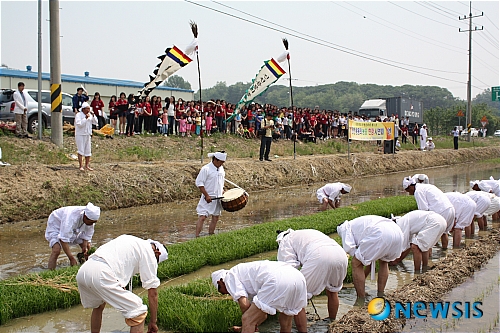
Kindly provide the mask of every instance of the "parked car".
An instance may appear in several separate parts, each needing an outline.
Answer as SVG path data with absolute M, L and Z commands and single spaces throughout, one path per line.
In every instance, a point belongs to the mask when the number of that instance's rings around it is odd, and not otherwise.
M 478 137 L 479 131 L 479 130 L 475 128 L 471 128 L 470 130 L 471 137 Z M 464 129 L 461 133 L 462 136 L 467 136 L 468 134 L 468 133 L 467 129 Z
M 27 101 L 28 105 L 27 110 L 28 130 L 31 134 L 38 130 L 38 90 L 29 89 L 25 89 L 28 95 Z M 14 90 L 6 89 L 2 89 L 0 95 L 0 120 L 7 121 L 14 121 L 14 105 L 13 96 Z M 51 128 L 51 106 L 50 91 L 43 90 L 41 91 L 42 99 L 42 119 L 44 128 Z M 68 122 L 74 125 L 74 114 L 72 108 L 72 95 L 66 93 L 62 93 L 62 104 L 63 122 Z
M 500 130 L 496 130 L 493 135 L 496 137 L 500 137 Z

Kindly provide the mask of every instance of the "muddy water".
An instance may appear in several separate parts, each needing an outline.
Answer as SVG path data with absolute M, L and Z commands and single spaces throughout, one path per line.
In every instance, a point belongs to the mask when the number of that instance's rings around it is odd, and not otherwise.
M 180 203 L 166 204 L 104 212 L 97 226 L 94 240 L 98 246 L 121 234 L 126 233 L 172 243 L 185 241 L 194 237 L 193 231 L 196 218 L 194 210 L 197 200 Z M 318 204 L 314 194 L 317 188 L 324 184 L 315 184 L 302 187 L 295 187 L 252 193 L 249 204 L 242 211 L 232 214 L 224 213 L 218 226 L 218 232 L 240 228 L 266 221 L 317 212 Z M 2 256 L 0 256 L 0 279 L 17 274 L 45 269 L 49 254 L 49 250 L 43 236 L 46 220 L 39 220 L 0 226 L 0 242 L 2 246 Z M 90 311 L 77 306 L 67 309 L 13 320 L 0 327 L 0 332 L 61 332 L 89 330 Z M 492 175 L 498 178 L 500 167 L 494 168 L 489 165 L 475 165 L 469 164 L 454 167 L 429 169 L 415 172 L 425 172 L 433 183 L 445 191 L 466 191 L 470 180 L 487 178 Z M 343 196 L 343 205 L 350 204 L 403 193 L 401 186 L 402 177 L 408 173 L 395 173 L 389 175 L 342 180 L 353 184 L 353 191 L 348 195 Z M 413 277 L 413 264 L 410 256 L 399 265 L 392 268 L 387 285 L 387 291 L 393 290 L 409 282 Z M 102 331 L 109 332 L 124 332 L 128 330 L 120 314 L 112 308 L 105 308 Z M 189 282 L 195 278 L 207 278 L 211 272 L 221 268 L 229 268 L 242 261 L 237 261 L 214 267 L 206 267 L 196 272 L 161 284 L 165 286 Z M 339 317 L 348 311 L 354 304 L 356 297 L 353 285 L 345 285 L 343 290 L 339 293 L 340 301 Z M 320 317 L 327 318 L 326 297 L 314 297 L 314 304 Z M 311 322 L 310 331 L 327 331 L 328 321 Z M 280 329 L 275 320 L 269 320 L 261 326 L 261 331 L 276 331 Z M 372 296 L 376 294 L 376 281 L 367 280 L 367 293 Z M 273 257 L 276 253 L 266 253 L 243 260 L 250 261 Z M 434 249 L 432 261 L 436 262 L 445 254 L 438 249 Z M 307 309 L 310 314 L 316 313 L 310 302 Z M 67 259 L 63 257 L 60 261 L 60 265 L 67 265 Z
M 122 234 L 131 234 L 139 237 L 156 239 L 167 244 L 180 242 L 194 238 L 194 226 L 197 218 L 195 210 L 198 199 L 190 201 L 146 206 L 103 212 L 100 221 L 96 224 L 93 242 L 98 246 Z M 310 184 L 306 185 L 251 193 L 248 205 L 241 211 L 234 213 L 223 212 L 216 233 L 245 227 L 262 222 L 313 213 L 317 211 L 319 206 L 314 191 L 325 184 Z M 0 258 L 0 280 L 11 276 L 46 269 L 50 250 L 44 237 L 46 219 L 0 225 L 0 244 L 2 244 L 2 254 Z M 493 167 L 487 164 L 466 164 L 456 166 L 415 171 L 415 173 L 425 172 L 433 183 L 444 191 L 466 191 L 470 180 L 485 179 L 492 175 L 497 179 L 500 175 L 500 167 Z M 409 173 L 393 173 L 387 175 L 340 180 L 353 185 L 353 191 L 342 198 L 342 205 L 346 205 L 404 193 L 401 186 L 402 180 Z M 70 264 L 65 255 L 61 255 L 58 264 L 62 266 Z M 207 233 L 207 225 L 203 232 Z M 73 248 L 75 253 L 78 248 Z

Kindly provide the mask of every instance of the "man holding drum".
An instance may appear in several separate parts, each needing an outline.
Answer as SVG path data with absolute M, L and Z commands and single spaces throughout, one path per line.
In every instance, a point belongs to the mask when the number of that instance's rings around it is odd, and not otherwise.
M 220 200 L 213 200 L 213 198 L 218 198 L 222 197 L 224 184 L 225 172 L 223 166 L 224 162 L 226 161 L 227 155 L 224 151 L 221 152 L 209 153 L 207 157 L 212 157 L 212 161 L 201 168 L 200 172 L 196 179 L 196 185 L 200 190 L 202 194 L 197 207 L 198 220 L 196 226 L 196 232 L 195 236 L 198 238 L 206 218 L 210 215 L 212 215 L 211 221 L 209 225 L 209 235 L 213 235 L 222 209 L 222 206 Z

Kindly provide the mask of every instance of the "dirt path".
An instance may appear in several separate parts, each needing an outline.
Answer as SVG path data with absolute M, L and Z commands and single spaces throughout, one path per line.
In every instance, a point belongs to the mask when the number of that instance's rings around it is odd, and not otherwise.
M 477 241 L 467 246 L 461 251 L 457 251 L 449 255 L 441 261 L 429 271 L 413 279 L 412 282 L 386 295 L 385 299 L 391 303 L 393 309 L 396 301 L 401 303 L 422 301 L 423 302 L 435 302 L 440 300 L 443 295 L 462 283 L 476 271 L 498 252 L 500 247 L 500 232 L 497 230 L 491 230 L 489 234 L 481 238 Z M 367 306 L 360 308 L 355 308 L 351 310 L 336 322 L 332 323 L 329 330 L 330 333 L 337 332 L 401 332 L 405 324 L 405 319 L 395 319 L 392 315 L 387 319 L 380 321 L 373 320 L 367 312 Z
M 0 169 L 0 223 L 10 222 L 47 217 L 51 211 L 62 206 L 73 205 L 83 205 L 91 201 L 106 210 L 190 199 L 200 196 L 199 191 L 194 184 L 201 165 L 200 161 L 191 161 L 179 162 L 158 162 L 96 163 L 94 172 L 79 172 L 76 162 L 63 165 L 46 165 L 35 163 L 16 165 Z M 396 156 L 371 153 L 354 153 L 348 161 L 347 155 L 324 155 L 292 157 L 278 158 L 271 162 L 260 162 L 255 159 L 229 159 L 224 166 L 226 171 L 226 178 L 236 183 L 250 192 L 280 186 L 286 186 L 317 182 L 331 182 L 350 177 L 359 177 L 401 171 L 423 168 L 471 162 L 500 156 L 500 147 L 483 147 L 472 149 L 449 150 L 445 149 L 431 152 L 407 151 L 399 152 Z

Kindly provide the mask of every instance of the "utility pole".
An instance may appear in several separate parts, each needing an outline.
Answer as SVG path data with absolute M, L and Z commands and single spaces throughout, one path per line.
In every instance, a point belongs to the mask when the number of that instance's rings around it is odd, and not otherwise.
M 63 148 L 62 116 L 62 104 L 61 81 L 60 50 L 59 10 L 59 0 L 50 0 L 49 3 L 50 31 L 50 71 L 51 93 L 51 141 L 59 147 Z
M 43 129 L 42 108 L 42 104 L 41 102 L 42 98 L 41 94 L 42 86 L 42 22 L 42 1 L 38 0 L 38 140 L 42 140 Z
M 471 134 L 470 129 L 472 118 L 471 92 L 471 84 L 472 50 L 472 32 L 474 31 L 483 30 L 483 25 L 479 30 L 477 25 L 473 31 L 472 26 L 472 18 L 483 16 L 484 14 L 483 12 L 479 15 L 472 16 L 472 3 L 470 0 L 470 10 L 468 19 L 469 19 L 469 30 L 463 30 L 459 28 L 459 32 L 469 32 L 469 67 L 468 71 L 467 92 L 467 102 L 466 121 L 466 125 L 468 130 L 467 141 L 470 142 L 471 140 Z M 463 17 L 459 17 L 459 20 L 464 20 L 468 18 L 465 14 Z

